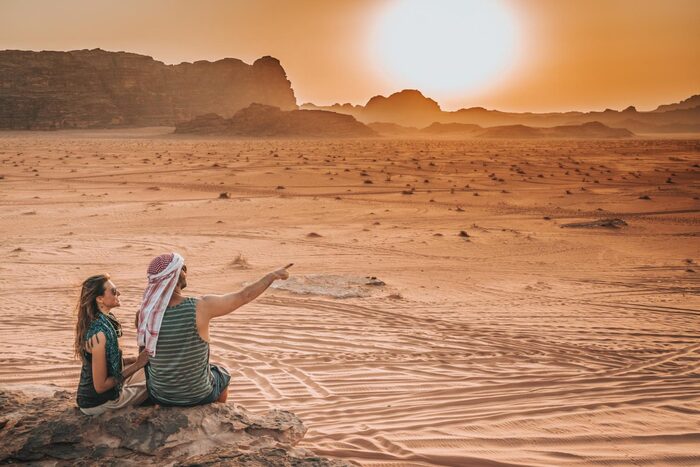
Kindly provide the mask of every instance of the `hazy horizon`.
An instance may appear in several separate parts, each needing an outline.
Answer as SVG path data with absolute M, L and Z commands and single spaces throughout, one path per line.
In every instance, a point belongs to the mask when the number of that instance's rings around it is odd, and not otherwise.
M 608 108 L 621 110 L 633 104 L 640 112 L 683 100 L 699 92 L 700 56 L 695 49 L 700 40 L 700 3 L 683 0 L 675 2 L 616 0 L 604 2 L 557 2 L 550 0 L 534 3 L 512 0 L 487 3 L 449 1 L 433 4 L 411 0 L 321 2 L 309 0 L 291 3 L 268 0 L 258 2 L 210 0 L 196 6 L 185 2 L 123 2 L 116 6 L 76 0 L 55 4 L 38 0 L 20 2 L 9 0 L 0 5 L 0 49 L 65 51 L 96 48 L 145 54 L 167 64 L 236 58 L 248 63 L 268 54 L 280 60 L 290 80 L 299 104 L 330 105 L 336 103 L 365 104 L 373 95 L 389 95 L 404 89 L 417 89 L 440 104 L 446 112 L 475 106 L 512 112 L 600 111 Z

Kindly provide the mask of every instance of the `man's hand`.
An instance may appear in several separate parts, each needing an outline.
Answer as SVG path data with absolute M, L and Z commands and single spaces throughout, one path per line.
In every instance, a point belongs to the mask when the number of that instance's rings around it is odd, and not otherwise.
M 291 267 L 295 263 L 291 263 L 273 272 L 274 278 L 276 280 L 284 280 L 288 279 L 289 275 L 287 269 Z

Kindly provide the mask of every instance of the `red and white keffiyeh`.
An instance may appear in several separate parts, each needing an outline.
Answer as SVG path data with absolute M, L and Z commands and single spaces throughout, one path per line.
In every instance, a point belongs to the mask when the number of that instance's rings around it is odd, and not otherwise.
M 144 347 L 150 356 L 155 356 L 158 335 L 166 308 L 177 284 L 184 261 L 183 257 L 177 253 L 169 253 L 157 257 L 152 260 L 147 271 L 148 284 L 144 292 L 139 312 L 139 317 L 137 341 L 140 347 Z

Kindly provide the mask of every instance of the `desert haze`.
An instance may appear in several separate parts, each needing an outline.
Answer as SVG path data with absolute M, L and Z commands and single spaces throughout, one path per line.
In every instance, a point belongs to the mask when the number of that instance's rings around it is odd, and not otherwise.
M 0 1 L 0 365 L 0 464 L 279 467 L 421 467 L 700 466 L 700 55 L 699 0 L 439 0 L 228 0 L 121 2 L 4 0 Z
M 272 269 L 292 262 L 291 275 L 254 302 L 212 324 L 212 360 L 224 363 L 232 373 L 229 401 L 257 413 L 276 407 L 297 413 L 309 430 L 299 445 L 321 455 L 371 466 L 562 465 L 698 465 L 700 437 L 700 298 L 700 144 L 697 137 L 605 139 L 233 139 L 173 134 L 171 128 L 0 133 L 0 191 L 3 261 L 0 267 L 0 376 L 3 388 L 20 388 L 31 393 L 76 389 L 80 366 L 72 356 L 74 308 L 80 282 L 92 273 L 109 272 L 122 291 L 122 307 L 116 312 L 126 329 L 121 343 L 126 355 L 136 355 L 133 317 L 141 299 L 149 260 L 160 253 L 178 251 L 186 258 L 190 273 L 188 295 L 233 291 Z

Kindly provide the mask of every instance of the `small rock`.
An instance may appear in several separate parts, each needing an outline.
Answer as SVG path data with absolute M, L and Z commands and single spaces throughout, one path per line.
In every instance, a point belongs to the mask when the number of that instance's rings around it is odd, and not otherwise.
M 367 276 L 368 282 L 367 280 L 366 285 L 375 286 L 383 286 L 386 284 L 385 283 L 374 276 Z

